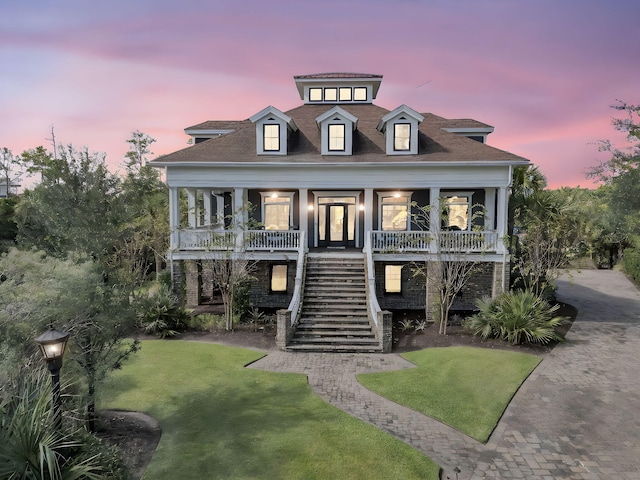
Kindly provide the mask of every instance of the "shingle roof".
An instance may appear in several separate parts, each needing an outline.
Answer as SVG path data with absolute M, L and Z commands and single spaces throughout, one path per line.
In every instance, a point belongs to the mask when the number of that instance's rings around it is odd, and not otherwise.
M 379 121 L 389 110 L 370 104 L 343 104 L 339 106 L 358 118 L 358 128 L 353 134 L 353 156 L 321 156 L 321 136 L 315 118 L 330 109 L 333 105 L 305 104 L 284 113 L 294 120 L 299 129 L 289 137 L 288 155 L 256 155 L 256 127 L 250 120 L 217 122 L 213 121 L 202 123 L 189 128 L 223 128 L 234 131 L 158 158 L 153 161 L 158 164 L 203 163 L 258 163 L 262 162 L 279 163 L 342 163 L 346 162 L 361 163 L 428 162 L 461 162 L 478 161 L 511 163 L 526 161 L 524 158 L 456 134 L 447 132 L 442 128 L 473 127 L 477 128 L 489 125 L 469 119 L 448 120 L 430 113 L 423 113 L 425 119 L 419 126 L 419 150 L 417 155 L 386 156 L 385 135 L 376 129 Z

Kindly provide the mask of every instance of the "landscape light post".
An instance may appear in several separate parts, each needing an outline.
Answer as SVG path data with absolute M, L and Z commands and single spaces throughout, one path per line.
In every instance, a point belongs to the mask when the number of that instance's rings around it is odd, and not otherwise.
M 47 363 L 47 365 L 52 377 L 54 424 L 56 429 L 60 431 L 62 424 L 62 412 L 60 394 L 60 370 L 62 366 L 64 353 L 69 336 L 69 332 L 62 332 L 55 330 L 51 324 L 49 330 L 39 336 L 35 340 L 39 345 L 42 354 Z

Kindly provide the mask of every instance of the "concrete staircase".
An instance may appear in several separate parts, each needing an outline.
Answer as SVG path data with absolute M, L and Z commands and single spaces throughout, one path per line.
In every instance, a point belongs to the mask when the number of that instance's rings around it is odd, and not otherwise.
M 305 284 L 300 322 L 287 350 L 326 352 L 382 352 L 381 348 L 370 325 L 367 306 L 365 269 L 363 256 L 313 256 L 307 256 Z

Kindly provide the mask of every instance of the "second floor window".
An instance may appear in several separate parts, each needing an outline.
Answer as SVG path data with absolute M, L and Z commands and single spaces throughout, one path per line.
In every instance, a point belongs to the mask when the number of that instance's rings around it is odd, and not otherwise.
M 411 125 L 407 123 L 395 123 L 394 126 L 394 151 L 406 151 L 410 150 L 410 145 Z
M 333 124 L 328 126 L 329 142 L 328 151 L 345 151 L 345 124 Z
M 264 151 L 280 151 L 280 144 L 279 125 L 270 124 L 266 124 L 263 126 L 264 130 Z

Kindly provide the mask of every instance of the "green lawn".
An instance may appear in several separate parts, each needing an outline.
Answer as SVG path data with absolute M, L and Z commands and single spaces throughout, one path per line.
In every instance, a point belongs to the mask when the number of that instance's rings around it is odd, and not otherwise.
M 403 357 L 417 365 L 417 368 L 394 372 L 364 374 L 358 375 L 358 380 L 366 387 L 387 398 L 441 421 L 482 442 L 486 442 L 516 391 L 542 359 L 535 356 L 507 351 L 465 347 L 433 348 L 404 354 Z
M 103 390 L 101 407 L 144 411 L 160 421 L 163 432 L 159 446 L 145 474 L 145 479 L 161 480 L 218 479 L 437 479 L 438 467 L 421 453 L 377 429 L 346 414 L 323 401 L 310 390 L 305 376 L 296 374 L 279 374 L 243 368 L 247 364 L 259 358 L 263 354 L 249 350 L 218 345 L 174 340 L 170 341 L 144 341 L 140 352 L 119 371 L 114 373 Z

